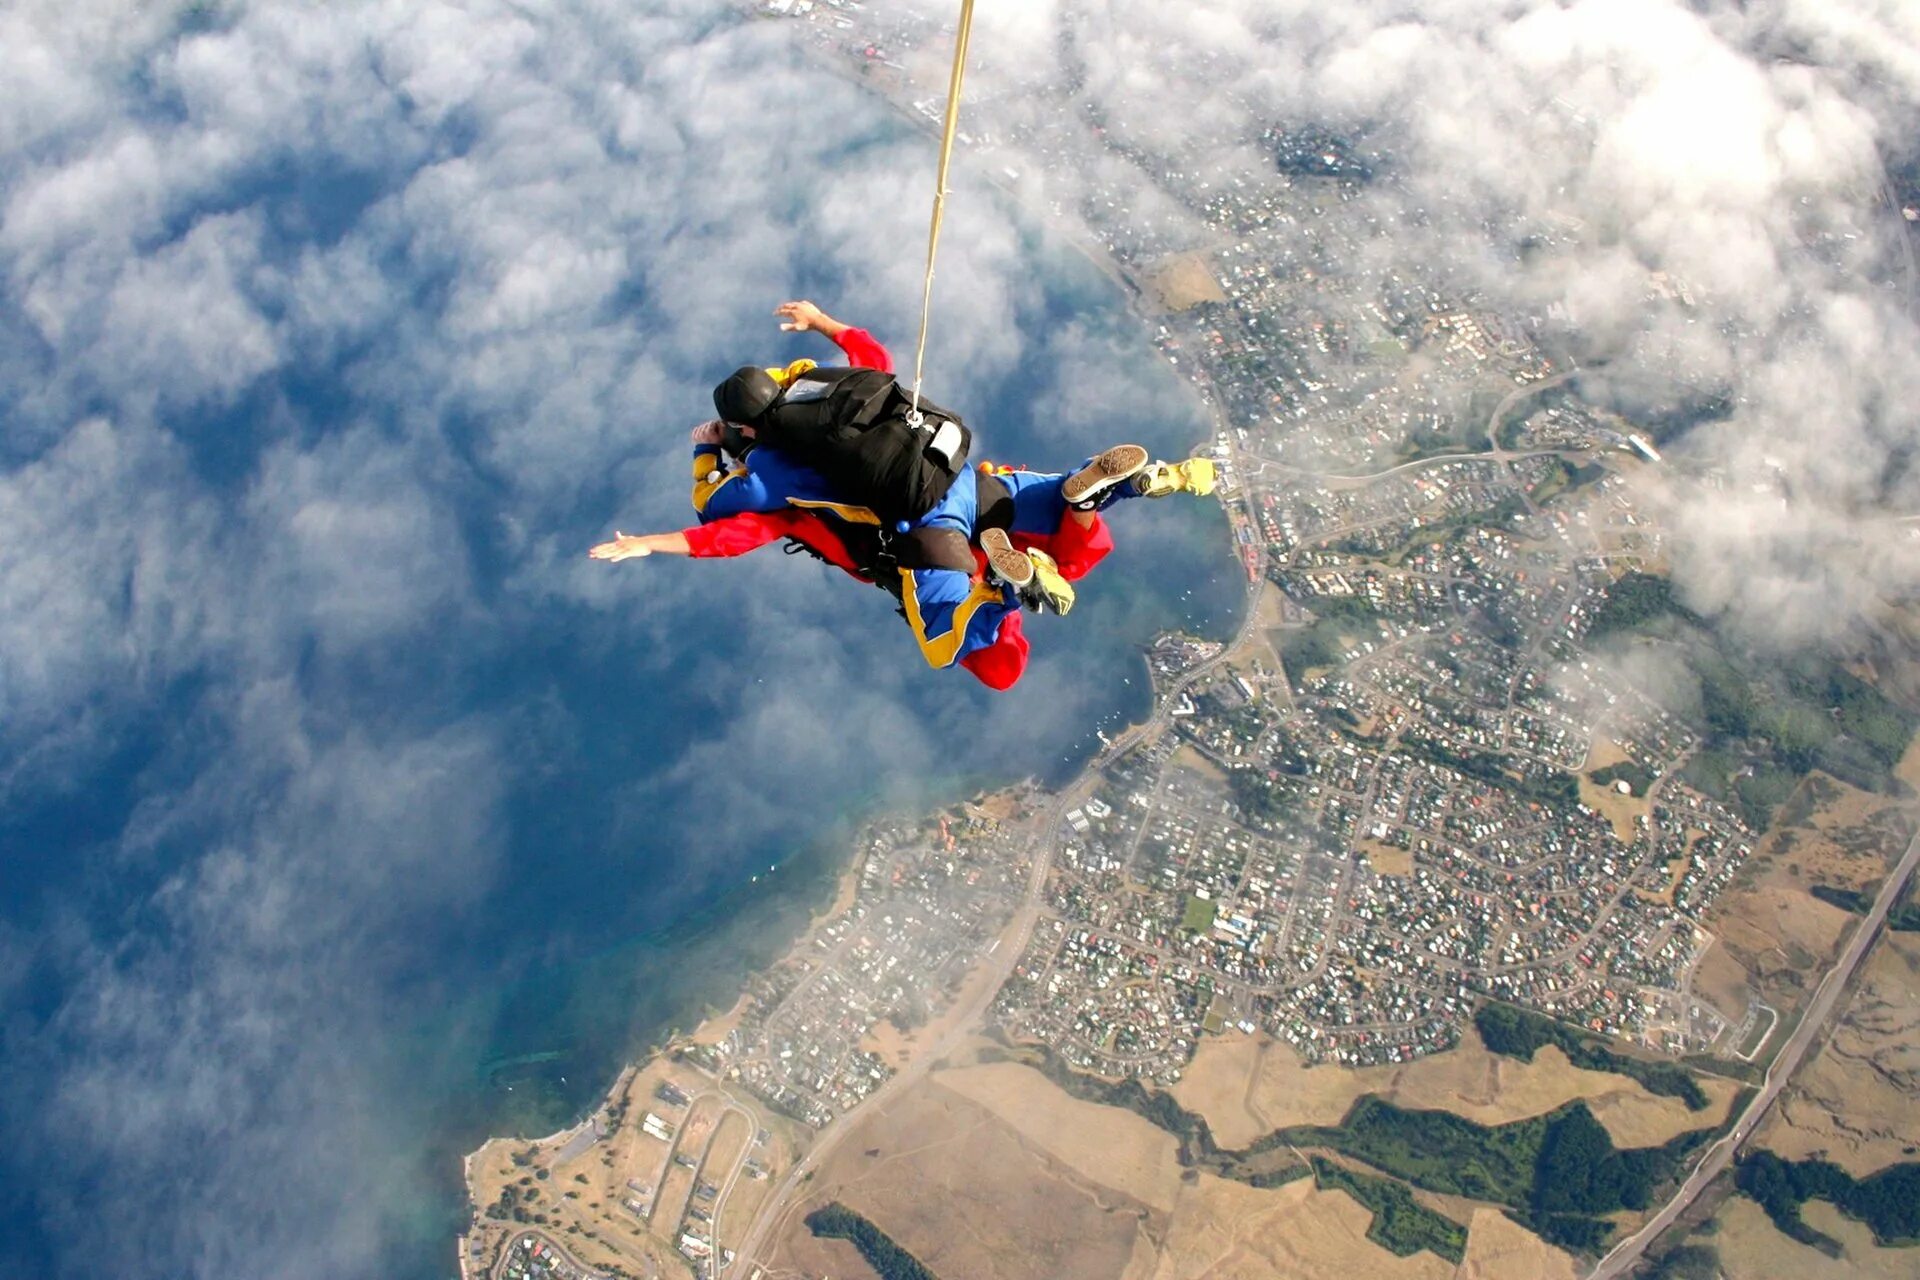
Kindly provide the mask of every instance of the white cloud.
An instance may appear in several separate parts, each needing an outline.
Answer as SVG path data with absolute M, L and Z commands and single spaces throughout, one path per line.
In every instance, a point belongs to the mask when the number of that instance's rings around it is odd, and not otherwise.
M 842 305 L 907 358 L 916 321 L 931 149 L 874 120 L 857 87 L 804 66 L 783 24 L 722 22 L 701 2 L 213 4 L 193 23 L 158 6 L 27 2 L 0 11 L 0 525 L 0 799 L 55 794 L 136 740 L 157 739 L 127 790 L 132 816 L 103 849 L 30 851 L 91 860 L 55 888 L 40 932 L 0 931 L 0 994 L 43 967 L 68 984 L 65 1007 L 7 1033 L 23 1067 L 3 1131 L 36 1163 L 37 1211 L 75 1243 L 66 1269 L 232 1275 L 272 1256 L 283 1276 L 372 1273 L 396 1240 L 395 1203 L 420 1172 L 360 1055 L 399 1008 L 380 984 L 439 917 L 501 890 L 500 807 L 559 768 L 617 768 L 621 831 L 696 831 L 707 815 L 680 807 L 726 781 L 735 839 L 757 845 L 828 787 L 856 787 L 878 742 L 905 774 L 991 759 L 1015 710 L 923 669 L 881 594 L 768 553 L 736 565 L 590 565 L 581 553 L 609 527 L 669 527 L 684 520 L 684 428 L 734 363 L 800 354 L 766 314 L 784 294 L 843 282 Z M 1886 275 L 1886 221 L 1870 208 L 1881 160 L 1920 120 L 1920 16 L 1897 0 L 1697 8 L 1676 0 L 1172 5 L 1129 0 L 1102 7 L 988 6 L 979 29 L 979 91 L 1059 84 L 1064 56 L 1114 133 L 1210 173 L 1258 162 L 1250 141 L 1278 118 L 1374 126 L 1426 228 L 1406 226 L 1384 192 L 1382 255 L 1434 264 L 1536 308 L 1563 302 L 1591 359 L 1653 403 L 1689 391 L 1730 391 L 1738 411 L 1685 446 L 1721 487 L 1675 486 L 1676 576 L 1694 601 L 1784 641 L 1843 635 L 1918 571 L 1882 517 L 1920 508 L 1909 450 L 1920 341 Z M 943 245 L 928 390 L 960 407 L 995 403 L 1036 354 L 1052 364 L 1037 401 L 997 410 L 1070 462 L 1107 438 L 1101 424 L 1166 394 L 1107 333 L 1050 317 L 1025 236 L 964 157 Z M 530 760 L 521 734 L 564 746 L 582 692 L 515 663 L 604 668 L 606 691 L 683 711 L 671 760 Z M 1017 707 L 1022 737 L 1054 741 L 1093 716 L 1061 628 L 1036 629 L 1037 662 Z M 1541 223 L 1568 229 L 1559 246 L 1517 265 L 1512 236 Z M 1699 310 L 1648 300 L 1650 270 L 1691 280 Z M 160 882 L 131 911 L 87 888 L 88 879 Z M 1070 197 L 1085 178 L 1027 167 L 1029 190 Z M 1133 192 L 1140 215 L 1182 224 L 1173 202 Z M 688 861 L 687 887 L 727 874 L 723 863 Z M 1117 164 L 1094 176 L 1125 191 L 1138 174 Z M 1120 536 L 1148 536 L 1161 516 L 1143 513 Z M 168 695 L 188 709 L 156 726 Z

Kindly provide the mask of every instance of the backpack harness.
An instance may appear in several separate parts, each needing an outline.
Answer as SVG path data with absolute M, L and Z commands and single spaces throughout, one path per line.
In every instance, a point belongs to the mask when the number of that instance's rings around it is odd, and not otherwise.
M 958 416 L 923 399 L 917 406 L 892 375 L 869 369 L 817 366 L 792 378 L 755 422 L 755 440 L 820 473 L 838 498 L 873 510 L 885 525 L 916 521 L 940 502 L 966 461 L 972 435 Z
M 972 574 L 978 566 L 969 538 L 956 530 L 944 528 L 914 528 L 901 535 L 884 526 L 856 524 L 834 518 L 835 530 L 859 572 L 898 600 L 901 592 L 900 570 L 939 568 Z M 996 476 L 984 472 L 977 475 L 978 517 L 976 532 L 990 528 L 1011 528 L 1015 507 L 1010 489 Z M 789 537 L 783 551 L 787 554 L 807 553 L 826 564 L 827 558 L 801 540 Z

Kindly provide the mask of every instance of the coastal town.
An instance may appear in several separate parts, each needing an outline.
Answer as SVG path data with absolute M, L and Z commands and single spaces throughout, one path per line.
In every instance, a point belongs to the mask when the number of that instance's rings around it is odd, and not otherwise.
M 1771 806 L 1766 760 L 1728 758 L 1709 711 L 1672 697 L 1624 638 L 1664 612 L 1668 538 L 1649 479 L 1673 465 L 1660 448 L 1700 406 L 1639 418 L 1587 397 L 1549 317 L 1502 308 L 1437 268 L 1424 277 L 1383 249 L 1388 203 L 1369 197 L 1378 164 L 1364 139 L 1279 127 L 1254 142 L 1264 171 L 1189 173 L 1171 158 L 1106 146 L 1100 124 L 1010 74 L 988 79 L 967 123 L 977 160 L 1017 192 L 1033 171 L 1074 172 L 1073 201 L 1052 208 L 1120 273 L 1160 352 L 1213 411 L 1220 492 L 1250 603 L 1231 639 L 1166 635 L 1147 656 L 1156 708 L 1057 794 L 1026 785 L 924 815 L 883 817 L 862 833 L 841 896 L 781 963 L 752 980 L 736 1008 L 627 1074 L 581 1128 L 536 1143 L 496 1140 L 469 1161 L 476 1216 L 461 1257 L 469 1276 L 762 1276 L 775 1219 L 842 1132 L 969 1037 L 1039 1054 L 1087 1076 L 1173 1089 L 1209 1036 L 1260 1036 L 1336 1069 L 1402 1064 L 1457 1048 L 1487 1004 L 1516 1007 L 1655 1058 L 1752 1063 L 1768 1051 L 1780 1018 L 1695 986 L 1721 897 L 1759 848 Z M 925 56 L 941 32 L 913 15 L 841 0 L 765 0 L 756 11 L 795 23 L 830 59 L 921 117 L 938 111 Z M 1675 308 L 1694 305 L 1685 282 L 1650 277 L 1647 290 Z

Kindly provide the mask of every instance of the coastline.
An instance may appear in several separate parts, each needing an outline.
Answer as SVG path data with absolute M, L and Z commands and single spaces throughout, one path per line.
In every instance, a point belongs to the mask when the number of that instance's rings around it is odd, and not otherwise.
M 818 855 L 839 862 L 829 897 L 808 907 L 807 920 L 793 930 L 784 948 L 765 964 L 743 966 L 738 993 L 725 1009 L 711 1005 L 689 1031 L 671 1025 L 637 1057 L 623 1064 L 613 1081 L 575 1123 L 538 1139 L 492 1136 L 462 1158 L 462 1178 L 467 1192 L 469 1224 L 458 1243 L 462 1277 L 493 1273 L 493 1259 L 477 1272 L 469 1272 L 470 1242 L 485 1231 L 484 1206 L 476 1191 L 476 1164 L 509 1145 L 534 1150 L 533 1160 L 557 1155 L 620 1111 L 636 1083 L 684 1060 L 688 1052 L 724 1043 L 754 1002 L 753 987 L 770 973 L 804 958 L 824 928 L 848 919 L 859 905 L 861 873 L 868 859 L 858 837 L 887 819 L 871 810 L 868 819 L 847 835 L 837 851 Z M 1112 757 L 1115 745 L 1131 745 L 1155 725 L 1163 691 L 1151 661 L 1152 640 L 1131 647 L 1142 681 L 1138 705 L 1116 708 L 1124 719 L 1068 771 L 1062 770 L 1044 782 L 1031 777 L 989 789 L 974 800 L 976 804 L 1019 795 L 1036 811 L 1052 814 L 1086 788 L 1090 775 Z M 1131 322 L 1150 327 L 1149 294 L 1103 246 L 1087 239 L 1084 226 L 1021 199 L 1018 191 L 987 170 L 976 173 L 1030 225 L 1066 247 L 1116 288 Z M 879 99 L 901 119 L 919 119 L 889 88 L 850 73 L 843 62 L 808 46 L 802 54 L 812 64 Z M 1169 369 L 1204 413 L 1196 415 L 1212 433 L 1224 428 L 1218 399 Z M 749 1100 L 725 1089 L 723 1073 L 708 1073 L 715 1090 L 751 1110 L 763 1128 L 783 1123 L 757 1099 Z M 687 924 L 697 931 L 750 887 L 744 884 L 723 894 Z M 1219 499 L 1227 514 L 1224 564 L 1239 565 L 1231 535 L 1235 519 L 1229 494 Z M 1249 583 L 1239 591 L 1239 622 L 1252 615 L 1257 584 Z M 1220 638 L 1223 653 L 1232 648 L 1244 627 L 1229 621 Z M 983 963 L 969 970 L 969 987 L 987 971 Z M 938 800 L 930 797 L 922 816 L 942 810 Z M 1001 959 L 1009 966 L 1020 948 L 1013 945 Z M 522 1230 L 540 1231 L 537 1227 L 510 1227 L 507 1240 Z M 1194 444 L 1203 447 L 1211 437 L 1203 433 Z M 838 1119 L 829 1128 L 842 1133 L 845 1127 Z M 988 1000 L 1001 983 L 996 979 L 987 994 Z

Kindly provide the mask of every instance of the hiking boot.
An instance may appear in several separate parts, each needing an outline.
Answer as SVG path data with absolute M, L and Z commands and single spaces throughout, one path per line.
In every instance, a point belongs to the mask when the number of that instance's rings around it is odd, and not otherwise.
M 980 534 L 979 543 L 986 556 L 991 576 L 996 580 L 1013 587 L 1025 603 L 1025 594 L 1035 580 L 1035 564 L 1028 554 L 1013 548 L 1006 530 L 991 527 Z
M 1120 495 L 1122 485 L 1147 467 L 1150 457 L 1146 449 L 1138 445 L 1126 444 L 1112 447 L 1097 455 L 1062 483 L 1062 496 L 1069 506 L 1083 510 L 1097 509 Z
M 1178 463 L 1156 462 L 1134 475 L 1131 482 L 1136 495 L 1157 498 L 1180 492 L 1204 496 L 1211 493 L 1215 487 L 1216 471 L 1213 460 L 1196 456 Z
M 1063 617 L 1069 612 L 1075 602 L 1075 593 L 1071 584 L 1060 572 L 1054 559 L 1045 552 L 1035 549 L 1027 553 L 1033 567 L 1033 578 L 1031 586 L 1021 593 L 1024 604 L 1029 602 L 1036 611 L 1048 610 Z

